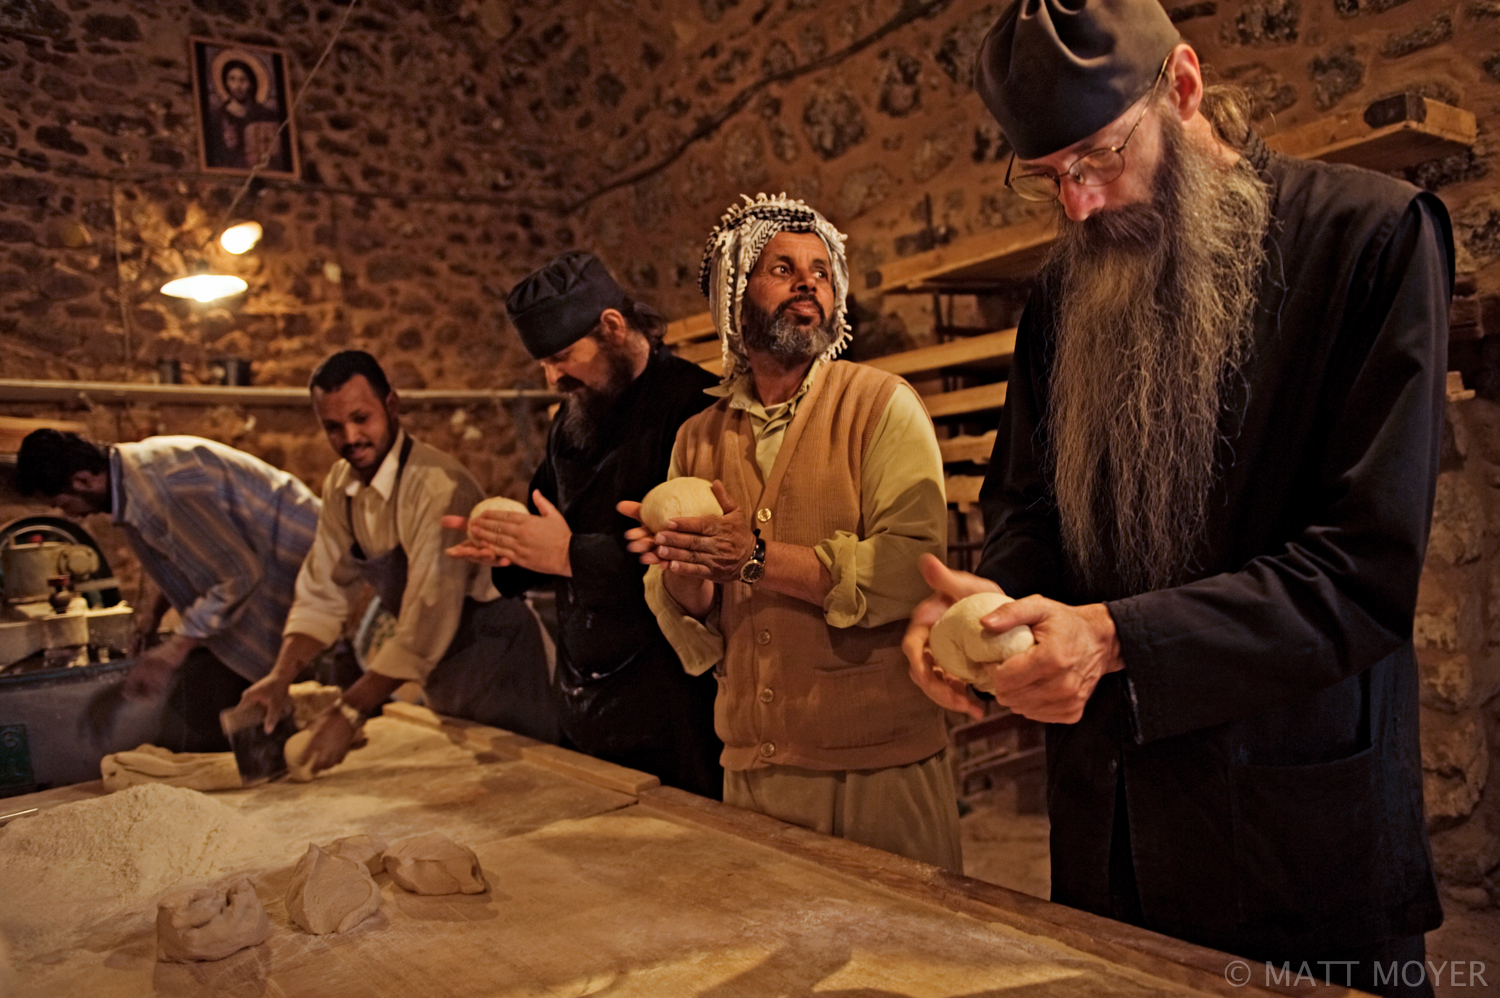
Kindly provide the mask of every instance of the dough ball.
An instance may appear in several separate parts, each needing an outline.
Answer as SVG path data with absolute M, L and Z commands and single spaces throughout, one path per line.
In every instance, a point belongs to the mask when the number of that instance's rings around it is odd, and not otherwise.
M 373 876 L 384 870 L 383 855 L 387 847 L 385 840 L 366 834 L 360 834 L 337 839 L 329 845 L 326 851 L 331 855 L 347 858 L 363 864 Z
M 529 515 L 530 511 L 525 504 L 505 497 L 494 497 L 482 500 L 471 509 L 469 516 L 469 537 L 471 541 L 475 539 L 472 532 L 472 526 L 474 519 L 483 513 L 492 511 L 502 513 L 515 512 Z
M 488 888 L 475 852 L 434 831 L 399 841 L 385 851 L 384 860 L 385 868 L 397 885 L 412 893 L 427 895 L 483 893 Z
M 347 931 L 377 911 L 380 905 L 380 893 L 365 864 L 350 858 L 332 855 L 312 843 L 293 871 L 286 895 L 286 906 L 289 917 L 298 926 L 311 933 L 320 935 Z
M 270 923 L 262 904 L 248 880 L 243 877 L 229 885 L 217 887 L 202 887 L 169 893 L 158 902 L 157 923 L 157 961 L 182 963 L 219 960 L 247 947 L 263 943 L 270 935 Z
M 312 763 L 303 764 L 299 761 L 302 754 L 311 741 L 313 733 L 311 728 L 298 731 L 289 738 L 284 746 L 284 757 L 288 767 L 288 775 L 291 780 L 299 782 L 310 782 L 315 776 Z
M 712 490 L 712 483 L 696 477 L 681 477 L 664 482 L 650 490 L 642 500 L 640 513 L 642 523 L 653 533 L 663 530 L 667 521 L 681 517 L 716 516 L 723 515 L 723 511 Z
M 964 598 L 954 604 L 933 627 L 929 637 L 929 645 L 936 663 L 947 674 L 989 692 L 994 691 L 982 664 L 1001 662 L 1031 647 L 1035 642 L 1030 628 L 1025 624 L 999 634 L 984 629 L 979 620 L 1012 599 L 999 593 L 979 593 Z

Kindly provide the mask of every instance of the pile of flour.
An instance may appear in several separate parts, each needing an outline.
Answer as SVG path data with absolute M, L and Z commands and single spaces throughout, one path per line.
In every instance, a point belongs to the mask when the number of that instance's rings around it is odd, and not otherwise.
M 19 819 L 0 830 L 0 925 L 19 960 L 55 949 L 99 923 L 111 922 L 115 931 L 127 929 L 131 913 L 150 918 L 159 895 L 187 883 L 214 880 L 228 873 L 262 864 L 274 839 L 257 821 L 198 791 L 158 784 L 145 784 L 93 799 L 58 805 L 33 817 Z

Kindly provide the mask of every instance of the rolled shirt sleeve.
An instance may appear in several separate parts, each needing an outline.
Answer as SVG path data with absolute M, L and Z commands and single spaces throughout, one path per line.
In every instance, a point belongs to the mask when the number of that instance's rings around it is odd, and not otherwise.
M 661 566 L 651 565 L 644 576 L 645 597 L 648 606 L 654 615 L 663 634 L 678 656 L 685 671 L 694 676 L 701 675 L 715 668 L 724 658 L 724 639 L 717 626 L 716 610 L 712 610 L 705 619 L 701 621 L 687 614 L 666 589 Z
M 815 545 L 815 553 L 832 577 L 832 585 L 824 604 L 825 620 L 832 627 L 879 626 L 909 617 L 916 605 L 930 593 L 917 566 L 922 553 L 943 557 L 946 541 L 947 514 L 941 454 L 929 416 L 914 390 L 903 384 L 894 391 L 880 420 L 862 466 L 861 501 L 866 536 L 841 531 Z

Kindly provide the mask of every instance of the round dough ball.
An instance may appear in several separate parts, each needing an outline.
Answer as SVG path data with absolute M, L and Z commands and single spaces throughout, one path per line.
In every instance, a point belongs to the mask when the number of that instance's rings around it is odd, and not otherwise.
M 469 527 L 468 536 L 471 541 L 475 540 L 472 530 L 473 520 L 482 513 L 493 511 L 502 513 L 513 512 L 530 515 L 530 510 L 522 503 L 506 497 L 494 497 L 482 500 L 471 509 L 468 520 Z
M 999 593 L 988 592 L 971 595 L 955 603 L 933 627 L 929 637 L 929 645 L 936 663 L 947 674 L 988 692 L 994 691 L 983 664 L 1001 662 L 1024 651 L 1035 643 L 1030 627 L 1023 625 L 998 634 L 985 629 L 979 621 L 1000 606 L 1013 600 Z
M 723 510 L 713 493 L 712 483 L 696 477 L 681 477 L 662 483 L 650 490 L 642 500 L 640 513 L 642 523 L 653 533 L 663 530 L 669 520 L 684 517 L 723 516 Z
M 294 733 L 284 745 L 284 757 L 288 767 L 288 775 L 291 780 L 299 782 L 310 782 L 315 776 L 311 762 L 304 765 L 298 761 L 313 737 L 313 732 L 310 727 Z
M 377 911 L 380 905 L 381 895 L 366 866 L 353 859 L 331 855 L 314 844 L 310 844 L 308 850 L 295 867 L 287 888 L 286 909 L 291 921 L 308 932 L 320 935 L 347 931 Z

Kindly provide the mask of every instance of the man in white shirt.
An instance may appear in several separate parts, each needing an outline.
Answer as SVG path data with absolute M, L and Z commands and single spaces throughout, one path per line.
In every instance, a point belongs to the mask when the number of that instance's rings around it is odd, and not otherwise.
M 556 723 L 547 684 L 551 648 L 532 609 L 520 599 L 502 599 L 481 567 L 443 555 L 459 538 L 439 522 L 444 515 L 465 515 L 485 495 L 469 471 L 454 457 L 409 437 L 399 424 L 399 400 L 375 358 L 361 350 L 332 354 L 313 374 L 310 385 L 314 409 L 331 445 L 341 458 L 326 477 L 316 539 L 300 572 L 278 659 L 270 674 L 245 692 L 244 701 L 264 704 L 269 728 L 285 709 L 288 686 L 343 629 L 355 586 L 362 580 L 370 584 L 396 619 L 394 634 L 372 655 L 366 674 L 345 691 L 342 703 L 319 719 L 304 759 L 320 770 L 341 761 L 357 737 L 359 726 L 404 682 L 419 682 L 432 709 L 549 741 L 556 740 Z

